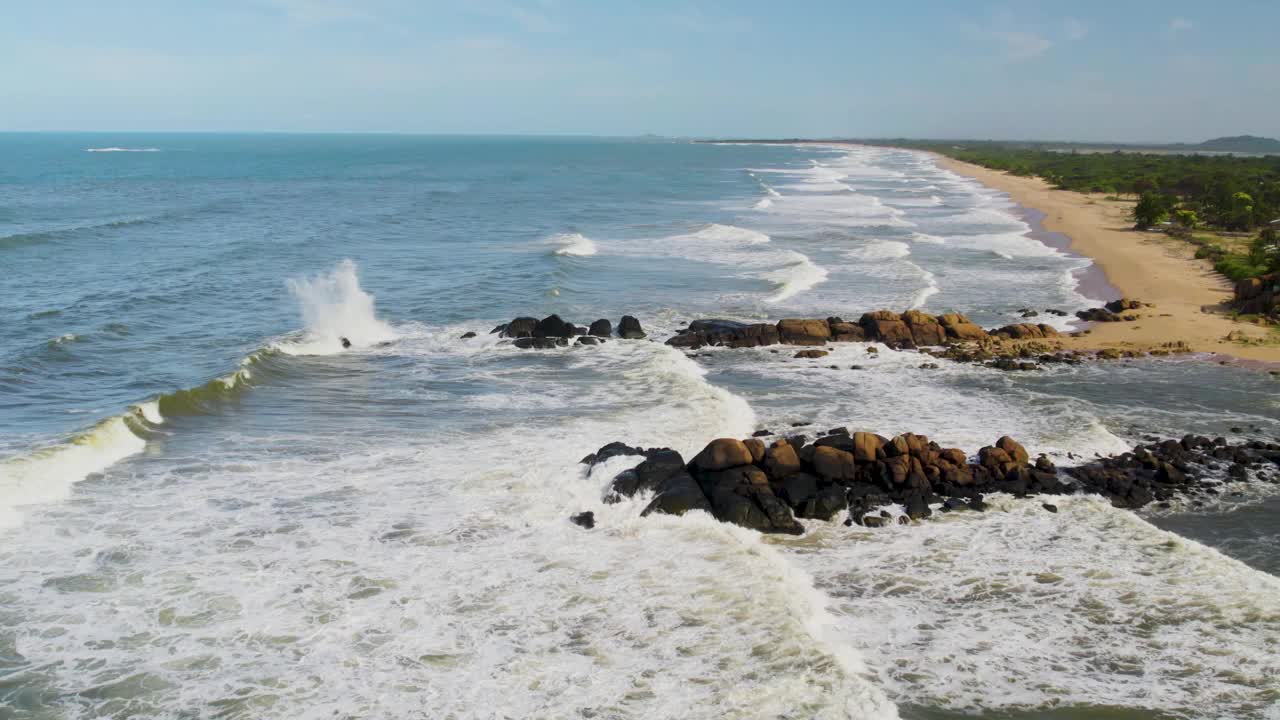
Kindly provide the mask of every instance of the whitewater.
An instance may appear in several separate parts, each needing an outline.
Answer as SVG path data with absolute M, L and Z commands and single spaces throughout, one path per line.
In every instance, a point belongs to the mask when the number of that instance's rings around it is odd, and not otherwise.
M 15 717 L 458 717 L 773 718 L 1128 717 L 1279 718 L 1280 532 L 1263 517 L 1278 499 L 1265 482 L 1239 482 L 1219 505 L 1130 513 L 1090 497 L 1062 499 L 1053 515 L 1032 499 L 990 497 L 991 510 L 882 529 L 809 521 L 801 538 L 764 537 L 701 515 L 640 517 L 648 497 L 605 504 L 602 489 L 639 458 L 617 458 L 589 469 L 580 458 L 612 440 L 694 454 L 712 437 L 845 426 L 888 434 L 911 431 L 972 450 L 1008 432 L 1057 462 L 1123 451 L 1142 438 L 1196 432 L 1273 439 L 1280 431 L 1280 401 L 1267 375 L 1192 358 L 1062 367 L 1019 376 L 944 361 L 924 370 L 919 355 L 847 342 L 816 362 L 762 349 L 679 351 L 660 342 L 693 318 L 853 317 L 874 307 L 964 312 L 987 326 L 1015 321 L 1025 307 L 1073 312 L 1098 302 L 1083 292 L 1090 261 L 1063 251 L 1008 199 L 910 152 L 858 147 L 385 137 L 185 138 L 192 151 L 96 155 L 53 141 L 36 155 L 82 185 L 55 218 L 44 214 L 43 165 L 17 168 L 12 235 L 57 239 L 0 246 L 12 274 L 0 297 L 18 320 L 0 376 L 0 707 Z M 514 316 L 554 313 L 579 322 L 639 316 L 652 340 L 521 351 L 489 331 Z M 111 180 L 120 172 L 167 190 L 131 193 Z M 597 523 L 589 532 L 567 518 L 589 509 Z M 502 152 L 514 159 L 486 164 L 469 159 Z M 105 136 L 86 140 L 95 148 L 125 147 Z

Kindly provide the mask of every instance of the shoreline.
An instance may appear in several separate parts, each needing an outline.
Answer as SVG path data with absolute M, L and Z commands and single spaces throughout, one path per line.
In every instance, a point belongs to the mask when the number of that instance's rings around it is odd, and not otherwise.
M 1235 321 L 1221 312 L 1232 296 L 1231 282 L 1214 271 L 1209 261 L 1196 259 L 1192 245 L 1161 234 L 1131 230 L 1127 202 L 1109 201 L 1098 195 L 1057 190 L 1040 178 L 1019 177 L 930 153 L 941 168 L 978 181 L 1004 193 L 1032 216 L 1040 214 L 1039 223 L 1033 223 L 1032 237 L 1061 250 L 1062 237 L 1067 243 L 1064 249 L 1092 260 L 1103 284 L 1126 297 L 1154 304 L 1136 322 L 1091 324 L 1088 334 L 1078 333 L 1061 339 L 1065 348 L 1080 350 L 1113 349 L 1147 351 L 1172 342 L 1183 342 L 1194 352 L 1241 361 L 1246 366 L 1280 367 L 1280 345 L 1248 345 L 1224 339 L 1232 332 L 1261 341 L 1269 337 L 1267 328 Z M 1091 298 L 1107 289 L 1097 286 L 1098 276 L 1091 277 L 1079 276 L 1081 294 Z M 1037 226 L 1043 230 L 1044 235 L 1034 232 Z

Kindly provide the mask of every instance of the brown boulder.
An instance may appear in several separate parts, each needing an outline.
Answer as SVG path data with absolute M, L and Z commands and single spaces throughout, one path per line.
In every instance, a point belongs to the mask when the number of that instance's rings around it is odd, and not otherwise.
M 949 448 L 941 451 L 940 455 L 943 459 L 956 466 L 964 466 L 967 462 L 967 456 L 964 451 L 956 448 Z
M 805 350 L 796 352 L 793 358 L 802 359 L 815 359 L 823 357 L 829 354 L 827 351 L 814 349 L 812 350 Z
M 902 314 L 900 319 L 907 324 L 915 344 L 919 346 L 932 346 L 944 344 L 947 336 L 946 331 L 934 316 L 917 310 L 908 310 Z
M 813 460 L 814 469 L 820 476 L 832 480 L 853 480 L 856 473 L 856 466 L 853 454 L 828 446 L 819 446 L 814 449 Z
M 829 323 L 832 335 L 832 340 L 838 342 L 859 342 L 866 339 L 866 334 L 864 330 L 860 325 L 853 323 L 840 321 Z
M 966 341 L 979 340 L 988 337 L 988 333 L 978 325 L 970 323 L 943 326 L 949 339 L 961 341 Z
M 1004 465 L 1012 462 L 1011 458 L 1002 448 L 987 446 L 980 449 L 978 456 L 980 465 L 989 469 L 999 468 Z
M 855 459 L 860 462 L 872 462 L 876 460 L 877 452 L 885 443 L 886 439 L 873 433 L 865 432 L 855 432 L 852 436 Z
M 1020 465 L 1024 465 L 1028 463 L 1030 459 L 1029 454 L 1023 446 L 1008 436 L 1003 436 L 997 441 L 996 446 L 1007 454 L 1012 461 Z
M 889 311 L 877 311 L 864 314 L 859 321 L 860 326 L 864 329 L 867 339 L 880 341 L 895 347 L 909 347 L 915 344 L 910 328 L 895 314 Z
M 718 471 L 733 467 L 752 464 L 753 460 L 753 455 L 746 445 L 740 440 L 728 438 L 721 438 L 712 441 L 694 458 L 693 464 L 700 469 L 706 471 Z
M 882 468 L 882 474 L 886 481 L 895 486 L 904 484 L 912 470 L 912 458 L 905 455 L 890 457 L 879 462 Z
M 801 464 L 794 448 L 788 443 L 784 441 L 778 441 L 765 452 L 764 467 L 767 473 L 774 479 L 784 479 L 801 471 Z
M 758 463 L 764 458 L 766 449 L 764 442 L 756 438 L 752 438 L 743 441 L 743 444 L 747 447 L 751 454 L 753 463 Z
M 827 321 L 819 319 L 782 319 L 776 325 L 781 342 L 796 345 L 823 345 L 831 338 L 831 330 Z

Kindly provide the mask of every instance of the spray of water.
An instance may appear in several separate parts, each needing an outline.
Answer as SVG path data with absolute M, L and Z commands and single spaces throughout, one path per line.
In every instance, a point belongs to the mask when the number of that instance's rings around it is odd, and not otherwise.
M 376 317 L 374 297 L 360 287 L 356 264 L 349 259 L 339 262 L 330 272 L 287 281 L 287 287 L 297 302 L 307 335 L 299 342 L 281 344 L 279 349 L 291 354 L 327 354 L 343 350 L 342 338 L 346 338 L 354 348 L 366 347 L 394 339 L 397 335 L 390 326 Z

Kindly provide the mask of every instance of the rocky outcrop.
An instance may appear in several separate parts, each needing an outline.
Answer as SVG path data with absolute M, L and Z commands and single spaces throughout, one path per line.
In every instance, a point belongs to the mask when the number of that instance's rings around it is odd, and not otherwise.
M 540 320 L 532 317 L 518 317 L 507 323 L 495 327 L 491 332 L 512 340 L 515 346 L 522 349 L 547 349 L 567 346 L 571 344 L 580 345 L 596 345 L 606 341 L 612 335 L 613 327 L 608 319 L 599 319 L 591 323 L 589 328 L 579 326 L 565 320 L 555 313 Z M 638 320 L 631 316 L 623 316 L 618 327 L 618 336 L 625 339 L 643 339 L 645 334 Z
M 824 319 L 782 319 L 775 324 L 763 323 L 750 324 L 718 319 L 696 320 L 666 342 L 670 346 L 695 349 L 707 346 L 720 346 L 738 348 L 781 344 L 805 346 L 820 346 L 833 342 L 880 342 L 895 348 L 909 348 L 945 345 L 989 338 L 988 333 L 961 314 L 950 314 L 937 317 L 914 309 L 901 314 L 886 310 L 863 314 L 855 324 L 836 316 Z
M 940 315 L 939 320 L 945 331 L 948 340 L 955 341 L 972 341 L 987 338 L 987 332 L 972 322 L 964 315 L 955 313 Z
M 669 448 L 643 450 L 612 442 L 582 461 L 593 466 L 619 455 L 642 455 L 645 459 L 635 468 L 618 473 L 608 485 L 606 502 L 649 492 L 654 496 L 643 512 L 678 515 L 702 509 L 723 521 L 764 532 L 794 534 L 803 533 L 802 519 L 830 521 L 847 510 L 846 523 L 878 527 L 893 515 L 883 509 L 896 504 L 903 518 L 920 521 L 936 511 L 984 510 L 984 495 L 999 492 L 1021 497 L 1082 492 L 1103 495 L 1117 507 L 1137 508 L 1181 495 L 1192 499 L 1217 493 L 1221 479 L 1257 476 L 1279 481 L 1280 445 L 1257 442 L 1231 446 L 1225 440 L 1191 436 L 1137 447 L 1131 452 L 1060 470 L 1044 455 L 1035 458 L 1015 439 L 1005 436 L 971 456 L 958 448 L 944 448 L 922 435 L 906 433 L 891 438 L 837 427 L 810 443 L 802 434 L 773 440 L 721 438 L 711 441 L 690 463 Z
M 793 345 L 823 345 L 831 339 L 832 335 L 829 323 L 825 320 L 809 319 L 783 319 L 778 322 L 776 326 L 780 342 Z
M 1039 339 L 1057 337 L 1061 334 L 1054 328 L 1045 324 L 1020 323 L 1005 326 L 995 330 L 990 334 L 998 337 L 1016 340 Z
M 1103 307 L 1077 311 L 1076 315 L 1079 319 L 1091 322 L 1110 322 L 1133 321 L 1138 319 L 1138 315 L 1131 312 L 1140 309 L 1155 306 L 1134 299 L 1124 298 L 1106 303 Z
M 1280 313 L 1280 272 L 1267 275 L 1240 280 L 1235 284 L 1234 299 L 1235 308 L 1239 313 L 1274 317 Z

